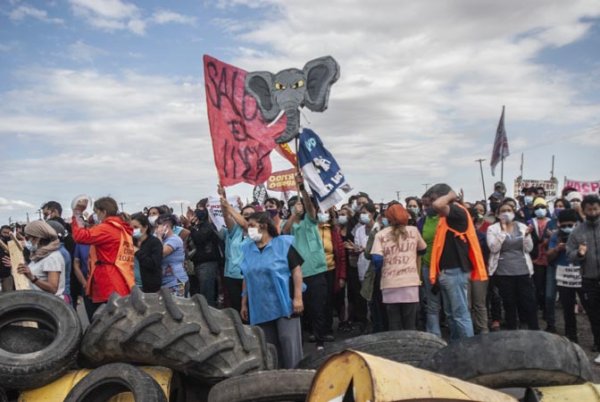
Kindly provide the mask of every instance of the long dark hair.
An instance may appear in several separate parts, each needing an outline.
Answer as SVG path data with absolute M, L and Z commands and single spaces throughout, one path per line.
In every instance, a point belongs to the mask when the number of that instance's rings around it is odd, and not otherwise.
M 261 225 L 266 225 L 268 234 L 273 238 L 277 237 L 279 234 L 275 225 L 269 214 L 265 212 L 256 212 L 249 216 L 248 220 L 254 220 Z

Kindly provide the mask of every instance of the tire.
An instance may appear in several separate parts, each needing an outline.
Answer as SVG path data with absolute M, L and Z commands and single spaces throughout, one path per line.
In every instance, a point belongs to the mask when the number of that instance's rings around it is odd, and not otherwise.
M 168 291 L 162 290 L 158 293 L 143 293 L 135 286 L 129 296 L 120 298 L 116 294 L 111 297 L 102 311 L 96 314 L 82 341 L 81 351 L 87 361 L 96 366 L 112 362 L 122 362 L 164 366 L 183 373 L 207 383 L 214 383 L 226 378 L 254 371 L 273 368 L 264 335 L 260 328 L 243 325 L 238 312 L 232 309 L 219 310 L 209 307 L 203 296 L 196 295 L 190 299 L 173 297 Z
M 0 389 L 0 402 L 8 402 L 8 398 L 5 391 L 1 388 Z
M 10 325 L 0 329 L 0 349 L 2 349 L 12 353 L 23 354 L 36 352 L 50 345 L 54 339 L 54 334 L 50 330 L 19 326 L 15 325 Z
M 252 401 L 261 402 L 300 401 L 305 401 L 315 374 L 315 370 L 299 370 L 275 370 L 258 372 L 231 378 L 215 385 L 211 390 L 208 397 L 208 402 L 248 402 Z
M 116 363 L 103 366 L 92 371 L 74 386 L 65 399 L 65 402 L 105 402 L 117 394 L 129 391 L 133 393 L 134 401 L 139 402 L 167 402 L 167 398 L 159 385 L 152 377 L 135 367 L 131 365 L 120 363 Z
M 541 331 L 517 330 L 519 331 L 503 331 L 480 335 L 458 341 L 439 351 L 422 363 L 421 368 L 464 380 L 494 389 L 514 387 L 533 387 L 577 384 L 593 380 L 590 363 L 585 353 L 577 344 L 570 342 L 567 338 Z
M 13 348 L 14 352 L 4 349 L 0 349 L 0 384 L 8 389 L 27 389 L 41 387 L 60 377 L 76 360 L 82 331 L 80 321 L 74 309 L 56 296 L 40 291 L 19 291 L 15 292 L 0 293 L 0 330 L 16 333 L 27 333 L 32 334 L 36 331 L 48 331 L 52 336 L 52 341 L 44 346 L 45 341 L 37 345 L 28 345 L 32 347 L 45 346 L 34 353 L 18 353 L 19 348 L 27 352 L 27 346 L 21 342 L 13 340 L 8 341 L 17 347 Z M 11 324 L 24 321 L 35 321 L 42 330 L 23 328 L 19 329 L 11 328 Z M 35 332 L 38 341 L 45 336 Z
M 360 336 L 348 339 L 325 346 L 324 350 L 315 352 L 304 357 L 299 363 L 297 367 L 303 369 L 317 369 L 330 357 L 347 349 L 363 352 L 398 362 L 409 364 L 413 366 L 418 366 L 422 361 L 441 349 L 447 346 L 446 342 L 437 336 L 429 333 L 417 331 L 390 331 Z

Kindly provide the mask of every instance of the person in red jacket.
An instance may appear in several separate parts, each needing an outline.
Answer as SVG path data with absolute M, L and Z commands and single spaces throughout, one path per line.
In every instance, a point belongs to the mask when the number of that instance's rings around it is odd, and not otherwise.
M 87 201 L 81 201 L 76 205 L 72 219 L 73 238 L 78 243 L 91 245 L 89 259 L 89 271 L 86 288 L 86 293 L 92 300 L 94 310 L 107 301 L 111 294 L 115 292 L 122 296 L 128 295 L 135 282 L 134 275 L 134 250 L 132 238 L 132 227 L 118 216 L 118 207 L 116 201 L 109 197 L 103 197 L 94 202 L 94 211 L 98 217 L 99 224 L 88 229 L 82 217 L 82 212 L 87 206 Z
M 337 216 L 334 207 L 327 211 L 319 211 L 317 215 L 318 221 L 318 228 L 325 252 L 327 267 L 326 277 L 328 286 L 328 297 L 326 317 L 326 325 L 328 334 L 325 337 L 325 341 L 334 341 L 333 332 L 333 309 L 338 307 L 335 295 L 345 288 L 346 276 L 346 254 L 339 227 L 334 224 L 334 220 Z M 343 309 L 338 309 L 338 313 Z

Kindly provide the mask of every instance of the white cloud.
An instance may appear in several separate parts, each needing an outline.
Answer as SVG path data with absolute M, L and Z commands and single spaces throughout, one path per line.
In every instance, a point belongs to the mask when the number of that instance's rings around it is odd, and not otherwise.
M 108 55 L 108 52 L 100 48 L 90 45 L 86 43 L 82 40 L 79 40 L 68 46 L 68 57 L 77 62 L 84 63 L 93 63 L 96 58 L 99 57 Z
M 185 24 L 189 25 L 194 24 L 196 19 L 193 17 L 186 16 L 169 10 L 159 10 L 154 12 L 151 19 L 155 23 L 160 25 L 164 24 L 173 23 Z
M 9 18 L 14 21 L 21 21 L 27 18 L 32 18 L 41 21 L 49 23 L 58 24 L 63 24 L 64 22 L 62 19 L 58 18 L 49 17 L 47 11 L 32 6 L 26 5 L 20 5 L 9 13 Z
M 1 197 L 0 198 L 0 210 L 6 211 L 10 211 L 15 210 L 21 208 L 35 208 L 34 205 L 28 202 L 21 200 L 12 200 Z

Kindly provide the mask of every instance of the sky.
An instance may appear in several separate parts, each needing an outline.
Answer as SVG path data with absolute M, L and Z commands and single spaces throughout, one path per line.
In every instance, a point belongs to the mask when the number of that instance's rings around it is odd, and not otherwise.
M 506 108 L 505 123 L 511 155 L 505 160 L 504 179 L 510 189 L 524 154 L 524 178 L 549 179 L 553 154 L 557 179 L 600 180 L 600 2 L 596 0 L 481 1 L 323 0 L 216 0 L 142 1 L 120 0 L 1 0 L 0 11 L 0 223 L 36 218 L 41 204 L 52 199 L 61 202 L 68 216 L 71 199 L 81 193 L 97 198 L 110 194 L 130 213 L 150 205 L 169 204 L 177 211 L 216 191 L 217 179 L 207 118 L 202 59 L 205 53 L 249 71 L 264 70 L 275 72 L 290 67 L 302 68 L 307 61 L 329 54 L 339 62 L 342 74 L 331 90 L 328 109 L 323 113 L 304 112 L 303 125 L 316 131 L 337 160 L 353 189 L 369 193 L 376 202 L 422 194 L 427 186 L 441 181 L 464 190 L 467 201 L 484 198 L 478 160 L 482 157 L 487 195 L 500 175 L 491 176 L 489 162 L 495 133 L 503 104 Z M 229 195 L 252 197 L 249 184 L 228 188 Z M 288 169 L 290 165 L 273 152 L 274 171 Z

